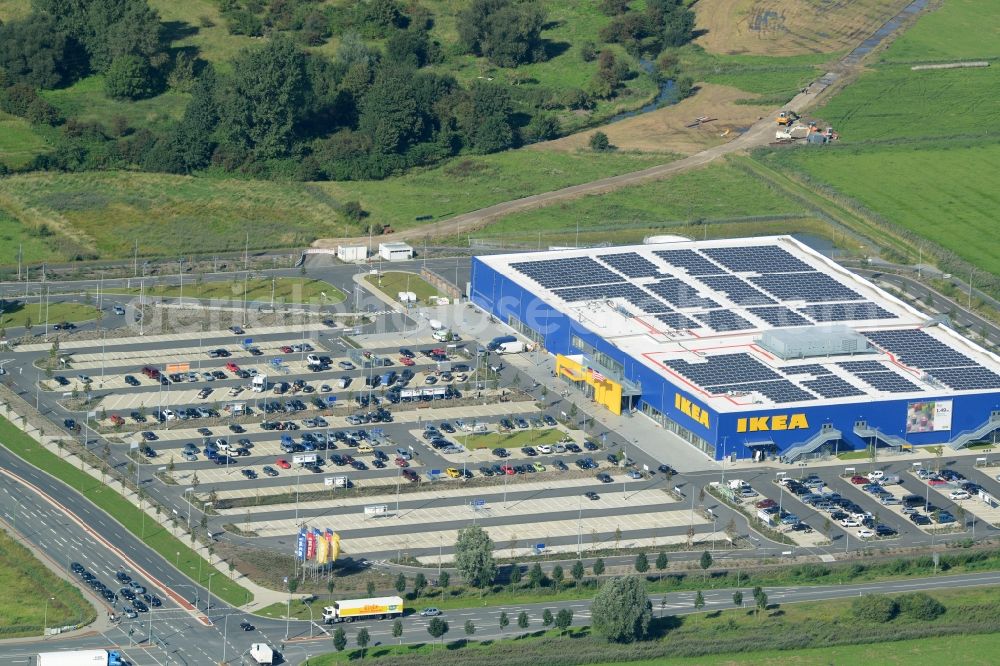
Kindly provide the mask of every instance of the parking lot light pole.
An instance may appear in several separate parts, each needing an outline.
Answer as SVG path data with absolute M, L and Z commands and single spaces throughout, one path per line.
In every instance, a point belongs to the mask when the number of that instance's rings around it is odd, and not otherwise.
M 43 615 L 43 640 L 47 633 L 47 609 L 49 602 L 55 600 L 55 598 L 50 596 L 46 598 L 45 603 Z

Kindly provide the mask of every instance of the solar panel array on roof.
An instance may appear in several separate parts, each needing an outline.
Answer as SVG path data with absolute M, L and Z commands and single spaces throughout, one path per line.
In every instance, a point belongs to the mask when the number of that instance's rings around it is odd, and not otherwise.
M 853 373 L 864 372 L 885 372 L 889 369 L 880 362 L 871 360 L 864 360 L 860 361 L 846 361 L 836 363 L 840 367 Z
M 841 378 L 834 375 L 827 375 L 816 378 L 803 381 L 803 385 L 825 398 L 838 398 L 865 395 L 865 392 L 853 386 Z
M 679 313 L 667 313 L 665 314 L 656 314 L 655 318 L 670 328 L 677 329 L 689 329 L 700 328 L 701 326 L 698 322 L 694 321 Z
M 649 290 L 679 308 L 718 308 L 719 304 L 710 299 L 699 296 L 697 290 L 676 278 L 672 278 L 643 285 Z
M 861 295 L 827 275 L 819 272 L 811 271 L 796 273 L 770 274 L 750 278 L 751 282 L 783 301 L 804 301 L 812 303 L 818 302 L 864 300 Z
M 545 287 L 551 289 L 560 287 L 603 284 L 602 283 L 622 282 L 622 276 L 607 269 L 594 260 L 588 257 L 574 257 L 567 258 L 510 263 L 510 266 Z
M 670 264 L 683 269 L 690 275 L 707 275 L 726 274 L 725 270 L 707 259 L 693 250 L 685 249 L 678 250 L 666 250 L 654 251 L 654 254 Z
M 750 272 L 762 274 L 779 273 L 789 273 L 814 270 L 806 264 L 784 249 L 773 246 L 747 246 L 744 247 L 707 248 L 701 251 L 716 262 L 735 272 Z
M 791 309 L 784 306 L 775 306 L 771 307 L 751 307 L 747 310 L 760 318 L 771 326 L 776 328 L 785 327 L 806 326 L 812 324 L 813 322 Z
M 938 368 L 927 370 L 928 374 L 954 390 L 964 390 L 995 389 L 1000 388 L 1000 376 L 988 369 L 980 366 L 972 367 L 967 366 L 956 368 Z
M 680 359 L 667 360 L 664 364 L 700 386 L 709 387 L 747 382 L 778 380 L 782 377 L 746 353 L 737 353 L 733 354 L 724 354 L 706 357 L 704 361 L 693 363 Z
M 856 376 L 869 385 L 878 390 L 895 393 L 902 393 L 915 391 L 919 391 L 920 387 L 894 372 L 884 371 L 882 372 L 874 372 L 856 373 Z
M 656 277 L 660 275 L 662 271 L 654 264 L 637 253 L 633 252 L 622 253 L 603 255 L 598 255 L 597 259 L 609 265 L 630 278 L 645 277 Z
M 768 305 L 775 304 L 775 301 L 737 276 L 733 275 L 719 275 L 715 276 L 705 276 L 697 278 L 702 282 L 714 290 L 725 294 L 736 304 L 745 306 L 754 305 Z
M 871 302 L 864 301 L 849 303 L 827 303 L 811 305 L 799 308 L 799 311 L 820 322 L 835 321 L 849 321 L 883 319 L 894 319 L 898 316 Z
M 787 380 L 781 380 L 746 383 L 712 387 L 713 393 L 722 394 L 730 392 L 743 392 L 747 391 L 760 393 L 775 403 L 781 403 L 807 401 L 815 399 L 815 395 L 804 390 Z
M 808 364 L 804 365 L 792 366 L 781 369 L 787 375 L 811 374 L 814 375 L 828 375 L 833 373 L 827 368 L 818 364 Z
M 975 361 L 935 339 L 923 331 L 911 329 L 864 332 L 864 336 L 883 349 L 893 353 L 900 361 L 909 366 L 925 369 L 934 368 L 973 366 L 978 365 Z
M 754 329 L 755 326 L 744 318 L 728 310 L 720 309 L 700 313 L 696 313 L 694 317 L 706 324 L 715 331 L 720 332 Z

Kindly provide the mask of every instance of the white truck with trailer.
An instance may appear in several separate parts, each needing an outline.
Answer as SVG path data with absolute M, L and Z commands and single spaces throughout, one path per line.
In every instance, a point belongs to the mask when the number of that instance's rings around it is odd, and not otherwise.
M 121 654 L 118 650 L 97 649 L 88 649 L 86 650 L 58 651 L 37 653 L 29 662 L 30 666 L 127 666 L 127 662 L 123 661 Z
M 323 611 L 323 619 L 326 624 L 341 622 L 352 622 L 356 620 L 389 619 L 402 616 L 404 610 L 403 599 L 398 596 L 334 601 L 332 606 L 326 606 Z

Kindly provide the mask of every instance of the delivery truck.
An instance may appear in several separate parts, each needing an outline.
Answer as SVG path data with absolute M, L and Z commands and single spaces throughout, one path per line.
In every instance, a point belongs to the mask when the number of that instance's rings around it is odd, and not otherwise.
M 526 344 L 518 340 L 513 342 L 505 342 L 500 344 L 496 350 L 497 353 L 501 354 L 520 353 L 526 350 Z
M 267 643 L 253 643 L 251 645 L 249 653 L 251 657 L 258 666 L 270 665 L 274 663 L 274 651 Z
M 404 612 L 403 599 L 398 596 L 387 597 L 334 601 L 332 606 L 325 606 L 323 613 L 323 619 L 326 624 L 341 622 L 352 622 L 356 620 L 388 619 L 401 616 Z
M 127 662 L 123 661 L 119 650 L 95 649 L 82 650 L 58 651 L 37 653 L 30 666 L 127 666 Z

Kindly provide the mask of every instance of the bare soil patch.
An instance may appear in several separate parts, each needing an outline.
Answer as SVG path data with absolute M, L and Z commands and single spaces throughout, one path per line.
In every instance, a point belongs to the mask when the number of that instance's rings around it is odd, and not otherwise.
M 698 29 L 708 31 L 695 42 L 711 53 L 783 56 L 838 52 L 853 48 L 906 5 L 908 0 L 701 0 L 695 4 Z

